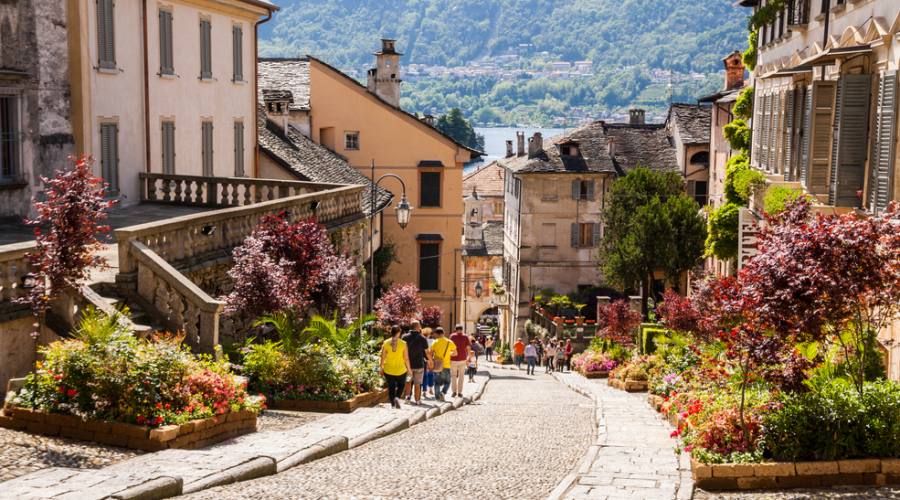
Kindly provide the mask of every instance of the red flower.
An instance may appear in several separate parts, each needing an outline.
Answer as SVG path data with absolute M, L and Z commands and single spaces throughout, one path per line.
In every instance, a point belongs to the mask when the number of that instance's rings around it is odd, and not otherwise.
M 144 424 L 146 420 L 144 416 L 142 415 L 137 415 L 136 418 L 136 422 L 139 424 Z
M 66 393 L 68 397 L 74 397 L 77 395 L 77 391 L 74 389 L 68 389 Z
M 166 410 L 167 410 L 171 409 L 171 405 L 170 403 L 166 403 L 164 406 Z
M 160 402 L 156 403 L 155 407 L 158 409 L 162 409 L 162 403 L 158 403 Z
M 675 438 L 679 436 L 680 434 L 680 430 L 676 429 L 670 433 L 670 437 L 673 438 Z

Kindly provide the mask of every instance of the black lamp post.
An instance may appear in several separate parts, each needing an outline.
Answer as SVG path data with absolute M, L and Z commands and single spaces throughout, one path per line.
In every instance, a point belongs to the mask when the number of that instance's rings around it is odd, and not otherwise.
M 411 215 L 412 208 L 407 198 L 405 183 L 401 177 L 391 173 L 385 174 L 375 180 L 375 164 L 373 159 L 371 170 L 371 176 L 372 184 L 370 192 L 370 298 L 370 309 L 374 307 L 375 279 L 374 238 L 374 225 L 376 212 L 375 208 L 376 204 L 376 191 L 382 180 L 389 178 L 393 178 L 400 182 L 402 189 L 402 194 L 400 200 L 396 206 L 396 212 L 397 222 L 401 229 L 405 229 L 409 222 Z M 382 236 L 384 229 L 382 226 Z

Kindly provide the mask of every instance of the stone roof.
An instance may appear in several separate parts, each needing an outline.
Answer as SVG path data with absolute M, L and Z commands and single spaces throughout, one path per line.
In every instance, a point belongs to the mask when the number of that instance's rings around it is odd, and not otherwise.
M 500 165 L 517 173 L 609 173 L 623 175 L 633 168 L 641 166 L 657 170 L 677 170 L 676 149 L 663 124 L 645 124 L 635 125 L 624 123 L 607 123 L 603 121 L 596 121 L 549 140 L 545 139 L 542 150 L 532 158 L 527 155 L 497 160 Z M 577 144 L 580 154 L 576 156 L 562 156 L 560 148 L 562 144 Z M 613 144 L 613 155 L 610 151 L 610 139 Z
M 309 61 L 305 59 L 273 58 L 260 58 L 258 64 L 258 87 L 263 96 L 274 91 L 288 91 L 293 96 L 293 101 L 290 106 L 290 110 L 301 111 L 308 111 L 310 107 L 310 80 Z
M 497 162 L 493 162 L 463 176 L 463 191 L 464 195 L 468 195 L 476 191 L 479 196 L 488 197 L 504 197 L 504 178 L 505 170 Z
M 263 101 L 267 102 L 278 101 L 288 101 L 289 103 L 293 103 L 293 96 L 292 92 L 288 90 L 270 89 L 263 89 L 261 90 Z
M 313 182 L 371 186 L 369 179 L 355 169 L 342 157 L 322 146 L 290 127 L 286 133 L 276 124 L 268 119 L 263 127 L 259 127 L 258 140 L 261 150 L 281 166 L 301 180 Z M 382 188 L 377 188 L 375 210 L 382 210 L 389 205 L 393 197 L 392 193 Z M 366 214 L 371 214 L 370 191 L 365 189 L 363 197 L 363 209 Z
M 465 231 L 466 235 L 463 254 L 467 256 L 503 256 L 503 244 L 504 226 L 502 221 L 489 221 L 477 226 L 467 225 Z
M 667 121 L 671 123 L 674 122 L 674 126 L 679 130 L 680 136 L 684 144 L 704 144 L 710 142 L 711 111 L 711 107 L 694 104 L 671 104 Z

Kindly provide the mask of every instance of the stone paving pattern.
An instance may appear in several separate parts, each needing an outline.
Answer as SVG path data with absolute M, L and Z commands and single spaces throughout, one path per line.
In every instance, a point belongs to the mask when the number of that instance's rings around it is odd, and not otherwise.
M 481 401 L 460 410 L 354 449 L 311 462 L 274 476 L 214 488 L 188 496 L 190 500 L 211 500 L 255 498 L 376 498 L 543 499 L 578 462 L 590 443 L 592 403 L 544 374 L 531 376 L 492 369 L 492 378 Z
M 694 498 L 698 500 L 826 500 L 900 500 L 900 487 L 883 487 L 879 488 L 865 487 L 842 487 L 841 486 L 823 489 L 805 489 L 770 491 L 746 492 L 707 492 L 699 489 L 695 491 Z
M 386 405 L 359 409 L 351 414 L 331 414 L 287 430 L 260 432 L 241 436 L 202 450 L 167 450 L 143 455 L 97 470 L 57 467 L 51 467 L 0 483 L 0 499 L 48 498 L 97 499 L 115 495 L 126 497 L 150 492 L 156 498 L 197 491 L 214 486 L 269 475 L 326 455 L 351 448 L 462 406 L 470 397 L 420 407 L 406 406 L 401 410 L 395 410 Z M 488 375 L 479 375 L 466 393 L 480 395 L 488 381 Z
M 674 452 L 675 440 L 669 437 L 673 428 L 648 405 L 645 393 L 628 393 L 608 386 L 605 379 L 589 380 L 576 373 L 556 373 L 555 377 L 570 388 L 593 399 L 596 405 L 596 438 L 569 487 L 560 496 L 567 499 L 691 499 L 693 487 L 689 461 L 686 455 L 679 456 Z

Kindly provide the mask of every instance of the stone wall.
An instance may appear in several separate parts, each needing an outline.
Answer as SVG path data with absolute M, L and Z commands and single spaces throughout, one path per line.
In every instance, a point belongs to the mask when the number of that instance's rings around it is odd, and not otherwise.
M 34 364 L 34 346 L 31 334 L 34 330 L 34 318 L 30 315 L 0 323 L 0 402 L 5 397 L 8 379 L 23 377 L 31 370 Z M 39 340 L 39 345 L 45 345 L 60 338 L 45 328 Z
M 32 196 L 40 191 L 40 176 L 46 176 L 65 165 L 66 159 L 74 150 L 71 120 L 66 5 L 66 0 L 0 0 L 0 69 L 0 94 L 14 96 L 17 101 L 21 140 L 19 150 L 18 179 L 0 185 L 0 216 L 20 217 L 28 213 Z

